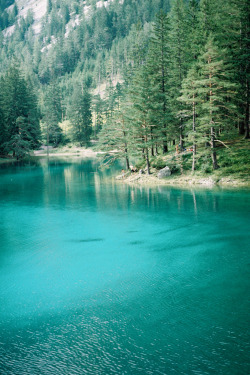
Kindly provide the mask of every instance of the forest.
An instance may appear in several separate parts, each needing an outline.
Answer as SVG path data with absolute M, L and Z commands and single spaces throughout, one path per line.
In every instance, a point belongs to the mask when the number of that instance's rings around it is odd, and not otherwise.
M 103 164 L 108 165 L 118 159 L 123 159 L 128 170 L 132 160 L 149 174 L 151 167 L 162 168 L 166 165 L 165 155 L 171 155 L 169 162 L 172 172 L 195 171 L 200 170 L 206 173 L 225 167 L 230 167 L 238 157 L 230 148 L 236 141 L 241 160 L 246 164 L 249 129 L 249 17 L 248 0 L 150 0 L 136 1 L 132 0 L 94 1 L 48 1 L 40 32 L 35 32 L 33 12 L 29 10 L 25 19 L 19 15 L 18 1 L 1 1 L 0 36 L 0 156 L 11 156 L 20 159 L 43 144 L 58 147 L 72 142 L 82 147 L 94 143 L 97 150 L 104 152 Z

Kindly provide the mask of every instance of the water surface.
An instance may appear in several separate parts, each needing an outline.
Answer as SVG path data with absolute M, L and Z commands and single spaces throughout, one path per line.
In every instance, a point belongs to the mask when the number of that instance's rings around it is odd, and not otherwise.
M 117 184 L 109 178 L 112 172 L 99 172 L 96 160 L 57 160 L 0 168 L 0 242 L 0 374 L 27 375 L 46 374 L 51 375 L 98 374 L 168 374 L 249 374 L 249 368 L 249 252 L 249 192 L 245 190 L 237 191 L 209 190 L 183 190 L 166 187 L 150 189 Z

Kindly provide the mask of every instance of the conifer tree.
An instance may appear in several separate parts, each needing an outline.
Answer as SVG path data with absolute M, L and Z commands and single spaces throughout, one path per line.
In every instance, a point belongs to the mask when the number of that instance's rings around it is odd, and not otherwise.
M 249 121 L 250 113 L 249 107 L 250 105 L 250 57 L 250 21 L 249 2 L 246 0 L 241 0 L 236 2 L 236 7 L 239 7 L 239 12 L 240 16 L 239 18 L 240 24 L 239 26 L 240 32 L 238 35 L 238 41 L 239 51 L 237 57 L 236 64 L 238 61 L 237 68 L 237 82 L 239 82 L 240 88 L 240 97 L 242 101 L 242 112 L 244 120 L 243 124 L 244 124 L 240 130 L 241 134 L 245 133 L 245 139 L 249 139 L 250 137 Z
M 215 147 L 216 141 L 220 142 L 219 135 L 219 130 L 228 131 L 234 123 L 237 112 L 237 108 L 235 104 L 237 85 L 230 81 L 232 67 L 225 64 L 222 58 L 221 53 L 216 45 L 212 36 L 210 35 L 205 46 L 205 52 L 201 55 L 199 60 L 200 70 L 200 78 L 196 84 L 198 87 L 198 94 L 202 101 L 200 114 L 199 115 L 199 132 L 205 141 L 210 143 L 211 147 L 211 154 L 213 166 L 213 169 L 218 169 L 218 165 L 216 151 Z
M 3 81 L 1 78 L 0 83 L 0 153 L 2 156 L 5 152 L 4 145 L 7 139 L 7 133 L 6 129 L 5 120 L 4 116 L 5 116 L 3 108 L 3 100 L 4 90 Z
M 104 119 L 104 103 L 99 94 L 95 96 L 93 102 L 94 123 L 94 137 L 96 140 L 97 135 L 100 131 L 103 125 Z
M 80 143 L 80 146 L 87 145 L 90 139 L 92 131 L 92 124 L 91 101 L 91 97 L 87 88 L 76 84 L 73 94 L 72 98 L 72 102 L 69 111 L 69 117 L 72 124 L 72 137 L 73 141 Z
M 47 147 L 50 144 L 57 146 L 62 142 L 62 130 L 59 125 L 59 123 L 62 119 L 62 100 L 60 90 L 57 84 L 54 82 L 48 86 L 47 91 L 45 95 L 44 102 L 44 114 L 43 121 L 45 124 L 45 135 L 47 143 Z
M 15 63 L 8 71 L 2 80 L 1 85 L 3 89 L 2 100 L 2 107 L 4 122 L 4 130 L 6 142 L 5 145 L 6 152 L 12 151 L 14 156 L 20 157 L 24 154 L 22 153 L 18 155 L 14 146 L 19 139 L 18 146 L 20 143 L 19 141 L 26 142 L 24 148 L 25 152 L 29 149 L 33 149 L 38 146 L 40 138 L 39 114 L 37 108 L 37 100 L 34 94 L 31 83 L 24 79 L 20 70 Z
M 159 106 L 159 110 L 155 119 L 157 123 L 158 131 L 158 135 L 162 140 L 164 154 L 168 151 L 167 143 L 169 131 L 170 113 L 168 106 L 168 95 L 169 81 L 168 83 L 169 75 L 169 52 L 168 43 L 169 28 L 167 16 L 162 10 L 156 17 L 155 23 L 153 25 L 153 34 L 150 41 L 149 53 L 147 59 L 147 72 L 151 77 L 151 81 L 155 88 L 155 97 L 150 98 L 153 101 L 158 102 Z
M 199 4 L 198 0 L 190 0 L 188 4 L 187 12 L 186 33 L 187 44 L 189 49 L 190 59 L 191 64 L 195 63 L 197 60 L 200 51 L 201 45 L 201 40 L 199 26 Z
M 135 155 L 142 155 L 146 162 L 147 169 L 147 173 L 150 174 L 150 150 L 152 150 L 158 139 L 157 136 L 155 122 L 155 118 L 157 118 L 157 113 L 159 109 L 159 104 L 151 99 L 156 96 L 156 92 L 157 88 L 151 84 L 151 78 L 147 71 L 147 66 L 145 65 L 139 69 L 134 77 L 130 87 L 129 88 L 129 100 L 132 104 L 128 118 L 133 124 L 131 131 L 131 146 Z
M 188 72 L 187 77 L 183 80 L 182 85 L 182 89 L 181 91 L 182 95 L 177 99 L 183 103 L 183 108 L 180 115 L 183 119 L 189 140 L 191 140 L 193 145 L 192 150 L 193 154 L 192 169 L 193 173 L 195 169 L 197 146 L 197 138 L 196 129 L 197 117 L 199 110 L 199 106 L 201 103 L 201 99 L 199 96 L 198 87 L 199 87 L 198 83 L 199 77 L 198 67 L 196 63 Z
M 16 119 L 16 125 L 18 129 L 18 133 L 14 134 L 5 144 L 5 149 L 13 151 L 13 156 L 15 156 L 17 160 L 18 160 L 22 159 L 25 155 L 29 153 L 29 152 L 32 147 L 32 136 L 29 131 L 29 126 L 27 118 L 21 116 Z
M 198 26 L 198 30 L 201 48 L 202 46 L 203 48 L 206 43 L 207 39 L 210 34 L 215 33 L 215 18 L 216 12 L 220 12 L 217 2 L 218 1 L 212 0 L 200 0 L 199 9 L 200 7 L 198 18 L 199 21 Z
M 184 139 L 184 126 L 182 117 L 178 115 L 182 109 L 182 103 L 176 99 L 181 95 L 181 89 L 182 81 L 185 77 L 192 58 L 191 52 L 187 44 L 187 22 L 188 18 L 186 5 L 184 4 L 183 0 L 176 0 L 170 12 L 170 23 L 169 46 L 171 59 L 170 60 L 170 75 L 169 79 L 170 87 L 169 91 L 170 93 L 170 104 L 173 117 L 173 122 L 175 125 L 175 135 L 179 135 L 180 141 L 180 148 L 183 149 Z
M 232 65 L 233 75 L 231 79 L 239 85 L 238 99 L 239 115 L 238 124 L 239 122 L 239 134 L 245 134 L 245 138 L 249 138 L 249 81 L 250 69 L 249 65 L 250 55 L 250 46 L 249 42 L 250 36 L 249 2 L 246 0 L 210 0 L 210 12 L 209 17 L 211 26 L 210 27 L 214 34 L 219 47 L 228 51 L 226 58 L 228 63 Z
M 104 165 L 109 165 L 118 159 L 124 159 L 127 171 L 129 168 L 129 145 L 130 129 L 129 124 L 124 113 L 126 107 L 118 107 L 111 117 L 109 117 L 103 126 L 99 134 L 98 145 L 97 144 L 98 149 L 104 152 L 102 158 Z

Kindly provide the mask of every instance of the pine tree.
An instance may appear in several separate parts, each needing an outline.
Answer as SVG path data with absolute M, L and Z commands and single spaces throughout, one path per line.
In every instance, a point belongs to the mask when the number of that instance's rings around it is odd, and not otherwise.
M 23 157 L 27 155 L 32 147 L 32 136 L 29 131 L 29 124 L 27 118 L 21 116 L 16 119 L 16 125 L 18 129 L 18 133 L 15 134 L 11 136 L 10 140 L 5 143 L 5 148 L 8 150 L 12 150 L 13 152 L 13 156 L 15 156 L 17 160 L 19 160 L 23 158 Z
M 131 140 L 133 152 L 137 156 L 142 155 L 146 161 L 147 171 L 148 175 L 150 172 L 150 152 L 158 141 L 157 133 L 155 131 L 156 128 L 155 123 L 160 104 L 151 99 L 156 96 L 156 92 L 157 88 L 151 83 L 151 78 L 147 70 L 147 66 L 145 65 L 140 68 L 135 75 L 129 89 L 129 102 L 131 102 L 131 108 L 127 116 L 133 125 L 131 129 Z
M 109 165 L 118 159 L 124 159 L 128 171 L 129 167 L 129 137 L 130 133 L 129 128 L 129 124 L 124 113 L 125 111 L 125 107 L 117 108 L 113 115 L 107 119 L 102 128 L 100 132 L 97 146 L 98 150 L 104 151 L 102 158 L 104 165 Z
M 40 117 L 40 112 L 38 108 L 38 100 L 35 94 L 35 91 L 33 83 L 32 83 L 30 78 L 29 77 L 26 81 L 27 93 L 26 102 L 27 100 L 28 111 L 28 115 L 25 121 L 26 121 L 27 127 L 27 138 L 30 142 L 31 149 L 36 149 L 40 144 L 41 138 Z
M 62 100 L 60 90 L 57 84 L 54 81 L 47 89 L 44 100 L 44 114 L 43 121 L 45 124 L 45 135 L 47 143 L 47 147 L 50 144 L 57 146 L 61 143 L 63 139 L 62 134 L 62 130 L 59 125 L 59 123 L 62 119 Z
M 182 103 L 176 99 L 181 95 L 181 89 L 182 81 L 185 77 L 189 66 L 192 61 L 192 54 L 187 43 L 188 39 L 187 34 L 188 27 L 187 22 L 188 19 L 187 10 L 183 0 L 176 0 L 170 12 L 170 23 L 169 46 L 171 59 L 170 60 L 170 75 L 169 79 L 170 89 L 169 88 L 170 98 L 169 102 L 171 107 L 171 111 L 173 116 L 173 122 L 175 126 L 175 135 L 180 137 L 180 148 L 183 149 L 184 141 L 184 126 L 182 117 L 178 116 L 182 108 Z
M 169 83 L 168 81 L 169 77 L 168 67 L 169 69 L 169 51 L 168 44 L 169 26 L 167 16 L 162 10 L 156 17 L 155 23 L 153 25 L 153 34 L 150 41 L 149 53 L 147 59 L 147 67 L 148 73 L 151 77 L 152 86 L 154 85 L 156 94 L 154 98 L 152 96 L 151 100 L 159 103 L 159 109 L 157 113 L 157 117 L 156 119 L 158 127 L 158 136 L 162 139 L 163 149 L 163 153 L 168 151 L 167 143 L 169 132 L 168 126 L 169 128 L 170 115 L 170 111 L 168 107 L 168 98 L 167 94 Z
M 236 63 L 237 81 L 240 86 L 240 97 L 242 101 L 242 112 L 244 120 L 243 125 L 240 130 L 241 134 L 245 133 L 245 139 L 250 139 L 249 118 L 250 94 L 250 63 L 249 65 L 250 57 L 250 21 L 249 2 L 246 0 L 237 1 L 235 5 L 239 8 L 239 28 L 240 32 L 237 39 L 237 44 L 239 47 L 238 53 L 236 59 L 233 63 Z
M 193 155 L 192 168 L 193 173 L 195 169 L 197 146 L 197 138 L 196 129 L 197 117 L 199 110 L 199 106 L 201 103 L 201 98 L 199 97 L 199 93 L 198 89 L 199 85 L 198 83 L 199 77 L 198 66 L 194 65 L 188 72 L 187 77 L 183 80 L 182 85 L 182 89 L 181 91 L 182 95 L 177 99 L 183 103 L 183 108 L 180 115 L 183 119 L 189 140 L 192 141 L 193 146 L 192 149 Z
M 0 82 L 0 153 L 2 156 L 5 152 L 5 148 L 4 145 L 7 140 L 7 133 L 5 121 L 5 116 L 3 106 L 3 96 L 5 95 L 4 88 L 3 79 L 1 79 Z
M 200 6 L 199 4 L 200 9 L 198 17 L 199 22 L 198 25 L 198 30 L 201 48 L 202 46 L 203 48 L 206 43 L 207 39 L 210 34 L 215 33 L 215 20 L 216 12 L 220 12 L 218 5 L 216 0 L 200 0 Z
M 187 20 L 186 27 L 187 25 L 186 34 L 187 44 L 189 49 L 189 53 L 191 58 L 190 62 L 192 64 L 196 62 L 201 48 L 201 39 L 199 27 L 199 4 L 198 0 L 190 0 L 188 4 L 187 13 Z
M 19 139 L 26 143 L 24 149 L 33 149 L 39 145 L 40 137 L 39 115 L 37 107 L 37 100 L 35 96 L 30 82 L 26 81 L 23 77 L 21 72 L 15 63 L 8 71 L 2 80 L 3 93 L 2 100 L 2 110 L 4 114 L 4 123 L 6 144 L 5 145 L 6 152 L 13 151 L 13 156 L 17 156 L 15 148 L 11 146 Z
M 249 2 L 246 0 L 210 0 L 210 11 L 209 17 L 211 26 L 210 27 L 216 38 L 217 43 L 221 49 L 227 49 L 228 53 L 226 57 L 228 63 L 232 65 L 233 75 L 231 79 L 239 85 L 239 90 L 238 94 L 239 102 L 239 117 L 238 121 L 240 134 L 245 134 L 245 138 L 249 138 L 249 80 L 250 70 L 249 66 L 250 54 L 250 31 Z
M 104 121 L 104 103 L 100 96 L 101 95 L 96 95 L 93 100 L 93 104 L 94 122 L 94 137 L 96 140 L 97 135 L 100 131 L 103 125 Z
M 91 97 L 87 88 L 77 85 L 73 93 L 71 106 L 69 110 L 69 117 L 72 124 L 72 137 L 73 141 L 80 143 L 80 146 L 87 145 L 90 139 L 92 131 L 92 124 L 91 101 Z
M 228 131 L 234 124 L 234 120 L 237 115 L 237 108 L 235 104 L 237 85 L 231 82 L 231 74 L 232 67 L 226 65 L 222 58 L 221 53 L 216 45 L 212 36 L 209 36 L 207 43 L 205 46 L 205 52 L 201 55 L 199 60 L 200 70 L 200 78 L 196 84 L 198 87 L 198 94 L 202 101 L 198 122 L 199 122 L 199 132 L 203 139 L 211 144 L 211 158 L 212 156 L 213 169 L 217 169 L 219 167 L 217 161 L 216 148 L 215 150 L 216 141 L 220 142 L 219 136 L 220 130 Z

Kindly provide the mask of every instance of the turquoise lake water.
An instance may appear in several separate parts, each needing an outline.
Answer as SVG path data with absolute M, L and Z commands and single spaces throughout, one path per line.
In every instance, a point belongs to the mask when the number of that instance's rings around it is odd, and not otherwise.
M 67 375 L 146 374 L 245 375 L 250 373 L 249 357 L 249 190 L 184 190 L 166 187 L 153 188 L 131 187 L 109 178 L 115 171 L 99 172 L 96 160 L 73 159 L 69 161 L 55 160 L 16 166 L 1 166 L 0 175 L 0 375 Z

